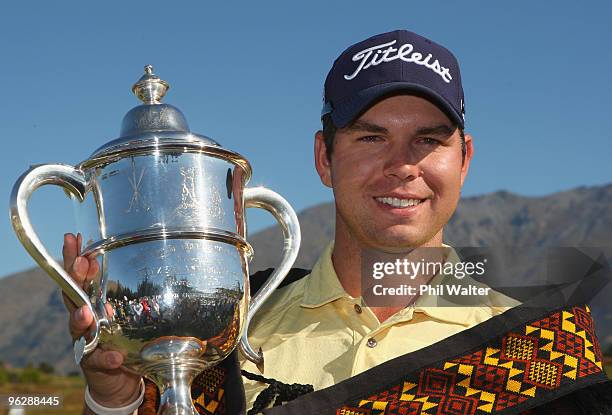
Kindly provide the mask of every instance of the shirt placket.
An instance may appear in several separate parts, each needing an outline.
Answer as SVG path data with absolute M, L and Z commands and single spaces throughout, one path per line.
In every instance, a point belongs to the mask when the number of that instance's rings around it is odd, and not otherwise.
M 351 371 L 351 377 L 360 371 L 363 365 L 362 360 L 366 353 L 376 353 L 379 340 L 377 336 L 394 325 L 412 320 L 415 307 L 411 305 L 400 311 L 381 324 L 378 320 L 373 312 L 369 308 L 362 305 L 361 310 L 362 319 L 370 323 L 370 331 L 358 341 L 354 356 Z

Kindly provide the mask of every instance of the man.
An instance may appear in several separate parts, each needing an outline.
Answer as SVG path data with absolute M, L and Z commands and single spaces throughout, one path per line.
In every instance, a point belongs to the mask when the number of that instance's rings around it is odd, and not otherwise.
M 406 304 L 393 307 L 366 307 L 361 300 L 361 257 L 364 249 L 398 252 L 410 247 L 442 247 L 444 226 L 456 208 L 473 153 L 472 137 L 463 133 L 463 95 L 457 62 L 448 51 L 413 33 L 398 31 L 376 36 L 349 48 L 337 59 L 326 80 L 323 119 L 324 129 L 315 135 L 315 166 L 323 184 L 333 189 L 336 208 L 335 242 L 325 250 L 310 276 L 280 291 L 275 299 L 268 302 L 251 327 L 253 345 L 263 349 L 266 360 L 272 364 L 264 373 L 287 383 L 300 382 L 312 384 L 318 389 L 329 386 L 394 357 L 426 346 L 485 320 L 499 311 L 488 309 L 471 309 L 431 308 L 426 311 L 420 307 L 405 308 Z M 254 396 L 262 385 L 250 383 L 246 385 L 247 396 Z M 304 353 L 304 359 L 295 361 L 295 354 Z M 244 367 L 251 371 L 257 370 L 248 362 Z
M 361 280 L 363 254 L 368 251 L 399 253 L 416 248 L 443 248 L 443 228 L 454 212 L 474 153 L 472 136 L 464 133 L 464 100 L 458 63 L 450 52 L 436 43 L 408 31 L 395 31 L 375 36 L 350 47 L 336 60 L 325 81 L 325 99 L 322 117 L 323 129 L 315 134 L 315 164 L 322 183 L 333 189 L 336 208 L 335 240 L 324 251 L 310 274 L 276 291 L 255 318 L 249 331 L 252 346 L 262 348 L 265 357 L 264 376 L 286 383 L 305 383 L 313 385 L 316 393 L 287 406 L 287 413 L 384 413 L 398 403 L 387 399 L 396 395 L 406 413 L 454 413 L 496 412 L 501 400 L 482 385 L 480 389 L 473 385 L 460 396 L 435 391 L 422 396 L 408 386 L 414 384 L 405 380 L 399 387 L 402 391 L 372 401 L 369 386 L 354 382 L 370 373 L 388 373 L 379 382 L 388 383 L 403 376 L 403 372 L 391 375 L 401 360 L 414 355 L 425 362 L 428 352 L 448 343 L 451 335 L 458 345 L 469 345 L 469 330 L 501 314 L 509 307 L 435 307 L 435 295 L 409 296 L 401 303 L 370 306 L 364 301 Z M 82 363 L 94 404 L 105 408 L 130 407 L 140 394 L 139 378 L 121 370 L 122 356 L 116 352 L 101 352 L 97 350 Z M 67 234 L 64 246 L 65 267 L 79 283 L 86 281 L 97 273 L 97 262 L 78 256 L 80 241 Z M 72 311 L 70 325 L 73 337 L 79 337 L 93 321 L 85 309 Z M 251 407 L 266 385 L 258 380 L 246 382 L 247 407 Z M 519 386 L 515 398 L 505 398 L 505 408 L 512 410 L 525 402 Z M 460 261 L 452 250 L 442 260 L 448 263 Z M 257 374 L 259 369 L 249 362 L 242 362 L 242 368 Z M 452 362 L 436 369 L 441 375 L 453 370 Z M 440 275 L 428 275 L 424 282 L 433 284 Z M 515 369 L 512 363 L 494 373 Z M 371 379 L 375 391 L 379 385 Z M 442 405 L 452 405 L 443 411 Z

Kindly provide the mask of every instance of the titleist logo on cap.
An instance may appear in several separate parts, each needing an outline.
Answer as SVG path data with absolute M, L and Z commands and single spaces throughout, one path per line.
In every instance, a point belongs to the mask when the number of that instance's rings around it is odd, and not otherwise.
M 352 74 L 343 76 L 347 80 L 353 80 L 361 71 L 380 64 L 400 59 L 405 62 L 409 62 L 426 67 L 442 77 L 446 83 L 450 83 L 452 77 L 449 72 L 449 68 L 443 67 L 436 58 L 431 64 L 430 62 L 433 57 L 431 53 L 424 57 L 422 53 L 414 51 L 414 46 L 410 43 L 405 43 L 398 48 L 392 47 L 398 40 L 393 41 L 365 49 L 358 52 L 352 57 L 352 61 L 359 63 L 356 69 Z

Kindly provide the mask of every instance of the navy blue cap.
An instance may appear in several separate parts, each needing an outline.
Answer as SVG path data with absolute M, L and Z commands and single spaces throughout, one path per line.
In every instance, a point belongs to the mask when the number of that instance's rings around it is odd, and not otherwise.
M 458 61 L 450 51 L 432 41 L 412 32 L 403 29 L 374 36 L 347 48 L 336 60 L 326 78 L 324 90 L 324 106 L 321 116 L 330 114 L 335 126 L 340 129 L 346 126 L 380 98 L 390 93 L 401 91 L 411 92 L 424 96 L 434 103 L 462 128 L 464 128 L 464 97 Z

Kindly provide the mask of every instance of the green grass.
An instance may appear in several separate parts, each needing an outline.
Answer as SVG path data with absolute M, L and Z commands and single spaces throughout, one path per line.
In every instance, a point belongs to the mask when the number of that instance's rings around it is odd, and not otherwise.
M 57 415 L 79 415 L 82 413 L 85 382 L 83 378 L 79 376 L 61 376 L 45 374 L 40 374 L 40 379 L 35 383 L 26 383 L 8 382 L 0 385 L 0 395 L 13 395 L 17 396 L 40 395 L 56 396 L 61 398 L 62 406 L 54 409 L 50 406 L 42 406 L 34 407 L 30 410 L 26 410 L 26 414 Z M 0 415 L 8 414 L 8 409 L 0 409 Z

